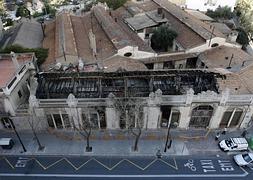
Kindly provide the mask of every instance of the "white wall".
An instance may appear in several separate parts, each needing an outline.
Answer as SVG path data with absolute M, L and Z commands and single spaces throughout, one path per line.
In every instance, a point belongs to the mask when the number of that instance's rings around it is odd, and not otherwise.
M 206 43 L 200 46 L 197 46 L 197 47 L 186 50 L 187 53 L 202 52 L 208 49 L 211 49 L 212 48 L 211 45 L 215 43 L 219 44 L 219 46 L 227 44 L 228 44 L 232 45 L 230 43 L 226 43 L 226 39 L 218 37 L 216 37 L 212 39 L 211 42 L 210 46 L 209 47 L 209 42 L 210 40 L 207 40 Z
M 132 53 L 132 56 L 129 56 L 134 59 L 148 58 L 153 57 L 158 55 L 155 53 L 147 52 L 138 50 L 138 49 L 137 45 L 136 47 L 131 46 L 127 46 L 119 50 L 118 51 L 117 55 L 124 56 L 124 54 L 128 52 Z
M 232 12 L 236 4 L 236 0 L 213 0 L 214 4 L 215 4 L 214 6 L 209 4 L 204 5 L 209 1 L 207 0 L 186 0 L 186 7 L 189 9 L 195 9 L 195 10 L 199 9 L 201 11 L 207 11 L 207 9 L 215 10 L 218 6 L 224 7 L 222 6 L 227 6 L 231 7 Z M 212 0 L 209 0 L 210 1 Z

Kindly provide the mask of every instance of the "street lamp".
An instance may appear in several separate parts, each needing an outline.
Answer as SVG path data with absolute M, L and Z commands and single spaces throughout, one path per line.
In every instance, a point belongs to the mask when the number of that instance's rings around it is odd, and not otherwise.
M 172 123 L 169 121 L 168 124 L 169 122 L 168 126 L 167 135 L 165 145 L 164 152 L 168 151 L 166 150 L 170 148 L 172 144 L 172 140 L 170 136 L 170 130 L 172 126 L 177 127 L 177 123 L 170 124 Z
M 18 139 L 22 146 L 24 152 L 26 152 L 27 151 L 18 133 L 16 130 L 16 128 L 12 120 L 11 118 L 10 120 L 10 114 L 8 118 L 9 120 L 9 122 L 16 135 L 18 138 Z
M 39 107 L 39 103 L 35 96 L 34 95 L 30 95 L 29 100 L 29 105 L 32 110 L 32 118 L 34 124 L 35 109 L 35 107 Z M 39 146 L 39 149 L 37 149 L 41 151 L 46 147 L 42 146 L 36 133 L 33 125 L 28 118 L 28 122 L 32 129 L 33 134 Z

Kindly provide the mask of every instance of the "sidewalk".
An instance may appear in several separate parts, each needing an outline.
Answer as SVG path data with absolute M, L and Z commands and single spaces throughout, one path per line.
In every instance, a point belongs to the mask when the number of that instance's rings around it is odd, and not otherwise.
M 138 151 L 133 153 L 132 147 L 134 143 L 134 138 L 131 134 L 117 130 L 111 131 L 107 130 L 97 131 L 93 131 L 90 140 L 90 144 L 92 147 L 92 152 L 85 152 L 86 140 L 76 132 L 66 131 L 58 131 L 52 130 L 45 132 L 37 133 L 41 143 L 46 148 L 42 151 L 38 151 L 38 145 L 31 132 L 19 132 L 22 140 L 27 150 L 28 151 L 24 153 L 21 145 L 13 132 L 3 131 L 0 132 L 0 137 L 10 137 L 14 139 L 16 145 L 10 150 L 4 150 L 0 147 L 0 155 L 62 155 L 66 156 L 70 155 L 87 156 L 85 155 L 96 156 L 155 156 L 157 151 L 160 150 L 163 156 L 169 156 L 207 154 L 215 154 L 222 153 L 217 145 L 219 141 L 215 141 L 215 136 L 216 132 L 204 130 L 179 130 L 171 129 L 170 133 L 172 138 L 172 143 L 171 148 L 164 152 L 167 130 L 165 129 L 158 129 L 160 130 L 147 131 L 143 131 L 138 146 Z M 242 131 L 231 131 L 220 137 L 220 140 L 229 137 L 237 137 L 241 135 Z M 253 131 L 250 131 L 248 136 L 253 136 Z

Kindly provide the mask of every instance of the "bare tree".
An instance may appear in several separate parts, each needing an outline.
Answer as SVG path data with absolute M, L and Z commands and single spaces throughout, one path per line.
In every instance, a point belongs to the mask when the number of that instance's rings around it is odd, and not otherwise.
M 79 124 L 77 125 L 80 127 L 76 127 L 74 124 L 74 129 L 78 131 L 78 133 L 86 139 L 86 152 L 90 152 L 92 151 L 92 147 L 90 145 L 90 138 L 92 130 L 92 126 L 93 127 L 90 120 L 89 110 L 87 113 L 83 114 L 82 122 L 81 124 L 79 120 L 78 119 Z
M 78 100 L 73 94 L 69 94 L 67 101 L 66 101 L 70 109 L 72 115 L 72 127 L 82 136 L 86 139 L 86 152 L 90 152 L 92 151 L 92 147 L 90 145 L 90 138 L 92 126 L 90 119 L 90 114 L 88 110 L 83 114 L 82 123 L 80 120 L 77 106 L 78 104 Z M 76 124 L 75 122 L 75 116 L 76 118 L 77 122 Z M 72 113 L 74 111 L 75 111 L 73 114 Z
M 134 151 L 138 151 L 138 143 L 142 133 L 143 121 L 143 100 L 139 98 L 129 97 L 125 98 L 114 98 L 114 106 L 119 113 L 120 117 L 120 120 L 123 121 L 124 124 L 125 122 L 124 126 L 120 126 L 123 128 L 127 128 L 129 131 L 135 138 L 133 149 Z

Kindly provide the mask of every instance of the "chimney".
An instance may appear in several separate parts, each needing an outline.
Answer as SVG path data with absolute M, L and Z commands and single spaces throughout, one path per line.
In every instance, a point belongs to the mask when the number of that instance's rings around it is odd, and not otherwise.
M 160 7 L 158 7 L 157 11 L 158 15 L 161 15 L 162 13 L 162 8 Z
M 19 64 L 17 60 L 17 57 L 15 53 L 11 51 L 10 56 L 11 54 L 11 58 L 16 70 L 20 69 L 19 68 Z

